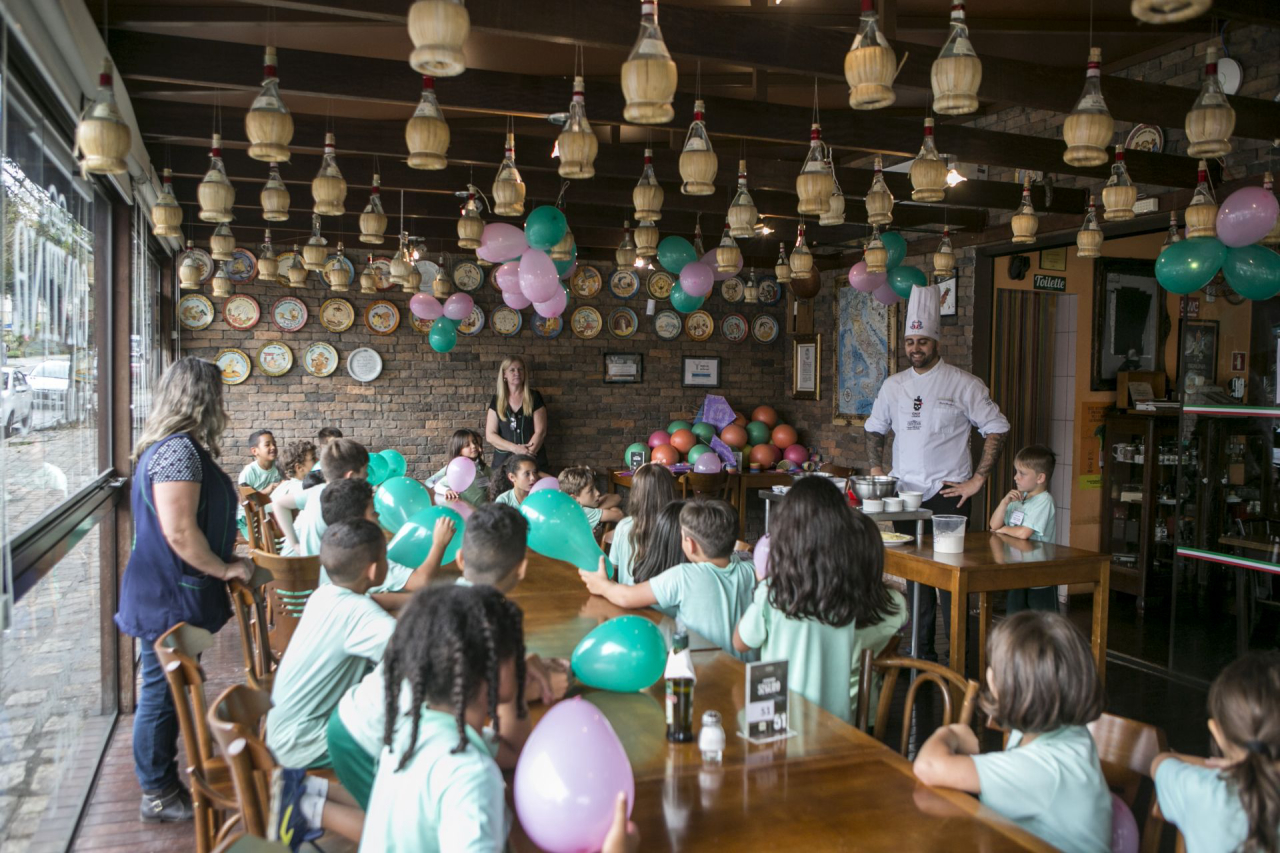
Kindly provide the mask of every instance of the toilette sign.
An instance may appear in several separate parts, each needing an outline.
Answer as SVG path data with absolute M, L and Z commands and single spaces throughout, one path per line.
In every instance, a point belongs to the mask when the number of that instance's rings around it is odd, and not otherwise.
M 1042 291 L 1059 292 L 1065 292 L 1066 282 L 1066 277 L 1037 274 L 1033 276 L 1033 289 Z

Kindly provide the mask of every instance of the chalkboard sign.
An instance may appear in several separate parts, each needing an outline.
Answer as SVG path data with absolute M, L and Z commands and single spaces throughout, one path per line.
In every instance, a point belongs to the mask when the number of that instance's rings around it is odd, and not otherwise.
M 1042 291 L 1059 292 L 1065 292 L 1066 281 L 1065 277 L 1037 274 L 1033 278 L 1033 289 Z

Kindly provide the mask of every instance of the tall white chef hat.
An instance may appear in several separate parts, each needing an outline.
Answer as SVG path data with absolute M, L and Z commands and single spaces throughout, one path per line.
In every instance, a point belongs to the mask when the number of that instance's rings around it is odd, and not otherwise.
M 940 289 L 935 283 L 925 287 L 912 287 L 906 313 L 905 336 L 925 336 L 935 340 L 940 340 Z

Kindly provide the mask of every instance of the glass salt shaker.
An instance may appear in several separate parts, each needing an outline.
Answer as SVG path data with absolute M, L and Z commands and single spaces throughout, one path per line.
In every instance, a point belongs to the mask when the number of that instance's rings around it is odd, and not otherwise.
M 698 743 L 704 763 L 717 765 L 722 763 L 726 739 L 725 733 L 721 723 L 721 716 L 718 711 L 709 710 L 704 712 L 701 722 L 701 729 L 699 733 Z

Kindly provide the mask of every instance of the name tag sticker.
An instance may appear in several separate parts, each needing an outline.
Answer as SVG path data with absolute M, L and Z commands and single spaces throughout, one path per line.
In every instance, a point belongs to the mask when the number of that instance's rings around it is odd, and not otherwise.
M 1015 511 L 1010 514 L 1009 519 L 1010 526 L 1022 526 L 1025 518 L 1025 513 L 1022 511 Z

